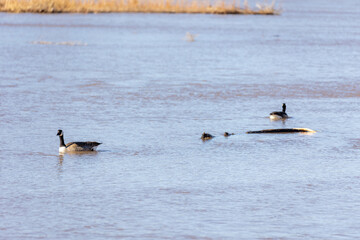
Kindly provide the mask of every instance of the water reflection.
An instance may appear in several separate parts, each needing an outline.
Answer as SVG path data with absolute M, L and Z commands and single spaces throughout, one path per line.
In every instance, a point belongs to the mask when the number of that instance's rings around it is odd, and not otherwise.
M 59 177 L 60 176 L 61 176 L 63 172 L 63 166 L 64 156 L 62 155 L 58 155 L 57 158 L 58 160 L 56 166 L 57 172 Z
M 65 155 L 67 155 L 71 157 L 77 157 L 77 156 L 81 158 L 81 157 L 86 156 L 94 156 L 98 154 L 98 152 L 96 151 L 77 151 L 75 152 L 59 153 L 59 155 L 57 157 L 58 160 L 57 165 L 57 169 L 59 173 L 62 173 L 63 171 L 63 167 Z
M 63 154 L 59 154 L 58 159 L 58 166 L 62 166 L 64 158 L 64 155 Z
M 281 125 L 286 125 L 286 122 L 288 118 L 282 119 L 273 119 L 269 118 L 270 122 L 280 122 L 283 124 Z
M 65 154 L 70 155 L 94 155 L 98 154 L 98 151 L 72 151 L 74 152 L 59 153 L 59 157 L 60 155 L 64 156 Z

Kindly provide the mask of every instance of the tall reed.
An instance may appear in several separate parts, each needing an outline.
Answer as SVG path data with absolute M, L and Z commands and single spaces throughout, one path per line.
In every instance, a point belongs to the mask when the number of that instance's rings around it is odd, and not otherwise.
M 25 12 L 40 13 L 103 13 L 118 12 L 147 13 L 195 13 L 218 14 L 256 14 L 269 15 L 280 14 L 279 10 L 275 8 L 275 1 L 269 4 L 265 2 L 261 4 L 258 3 L 254 9 L 250 8 L 247 0 L 245 0 L 242 4 L 236 0 L 232 2 L 225 0 L 218 0 L 214 1 L 208 0 L 0 0 L 0 11 L 5 12 L 21 13 Z

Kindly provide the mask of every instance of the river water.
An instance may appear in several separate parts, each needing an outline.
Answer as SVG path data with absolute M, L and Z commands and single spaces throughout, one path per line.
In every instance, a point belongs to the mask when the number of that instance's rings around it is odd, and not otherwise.
M 357 0 L 335 1 L 288 0 L 281 3 L 283 13 L 279 16 L 263 16 L 156 14 L 0 14 L 0 239 L 353 239 L 360 237 L 360 138 L 359 131 L 360 113 L 360 11 Z M 56 134 L 58 129 L 63 129 L 65 141 L 98 141 L 103 143 L 94 154 L 58 154 L 59 140 Z M 304 127 L 316 130 L 315 134 L 246 135 L 247 130 Z M 288 120 L 271 122 L 268 117 L 271 111 L 280 111 L 284 101 L 287 105 Z M 204 131 L 216 135 L 214 139 L 204 142 L 199 138 Z M 194 35 L 194 41 L 186 41 L 186 32 Z M 226 131 L 237 134 L 228 138 L 221 136 Z

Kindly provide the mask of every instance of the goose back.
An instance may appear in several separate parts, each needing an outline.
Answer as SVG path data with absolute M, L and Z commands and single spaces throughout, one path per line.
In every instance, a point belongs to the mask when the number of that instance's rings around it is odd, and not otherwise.
M 101 144 L 102 143 L 88 141 L 86 142 L 71 142 L 66 144 L 66 147 L 67 151 L 92 151 L 96 150 L 97 146 Z

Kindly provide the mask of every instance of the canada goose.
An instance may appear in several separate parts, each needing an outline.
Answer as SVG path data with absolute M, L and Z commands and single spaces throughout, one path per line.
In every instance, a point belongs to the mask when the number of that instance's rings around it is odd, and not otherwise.
M 59 152 L 62 153 L 66 152 L 83 151 L 95 151 L 98 145 L 102 144 L 101 143 L 95 142 L 86 141 L 88 142 L 71 142 L 65 145 L 63 134 L 63 132 L 62 130 L 58 130 L 57 135 L 60 139 L 60 143 Z
M 213 137 L 215 137 L 210 134 L 204 132 L 201 137 L 202 140 L 204 141 L 212 139 Z
M 288 118 L 288 115 L 286 113 L 286 105 L 287 104 L 283 103 L 282 108 L 282 112 L 274 112 L 270 113 L 270 119 L 273 120 L 277 120 L 284 119 Z

